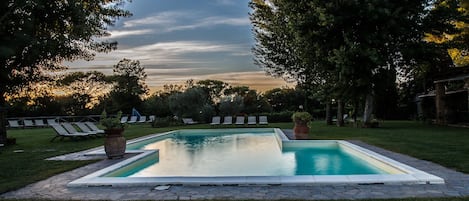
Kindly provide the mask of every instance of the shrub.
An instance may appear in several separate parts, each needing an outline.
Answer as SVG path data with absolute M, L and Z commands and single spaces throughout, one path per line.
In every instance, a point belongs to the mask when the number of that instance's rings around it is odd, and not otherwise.
M 287 122 L 291 122 L 291 116 L 292 116 L 294 112 L 290 111 L 285 111 L 281 112 L 265 113 L 263 113 L 257 114 L 260 115 L 268 116 L 268 121 L 271 123 Z
M 312 119 L 312 115 L 307 112 L 295 112 L 291 117 L 291 118 L 293 121 L 294 122 L 300 122 L 309 123 Z
M 167 116 L 169 117 L 166 117 L 156 118 L 154 122 L 152 123 L 152 127 L 159 128 L 164 127 L 177 126 L 182 125 L 182 122 L 180 120 L 176 119 L 173 117 Z

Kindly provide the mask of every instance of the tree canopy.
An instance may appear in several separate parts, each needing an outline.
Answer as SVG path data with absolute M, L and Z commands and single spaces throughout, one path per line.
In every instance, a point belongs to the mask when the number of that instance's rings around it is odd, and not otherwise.
M 381 0 L 337 1 L 303 0 L 294 1 L 286 0 L 251 0 L 250 5 L 253 10 L 251 14 L 251 20 L 254 26 L 253 30 L 256 40 L 253 52 L 256 57 L 255 61 L 268 72 L 275 76 L 282 76 L 288 79 L 295 78 L 303 87 L 322 92 L 325 99 L 335 99 L 342 103 L 346 100 L 360 97 L 366 101 L 364 105 L 364 122 L 369 122 L 373 107 L 373 98 L 379 86 L 380 77 L 388 72 L 408 71 L 422 60 L 422 56 L 430 45 L 424 38 L 426 33 L 430 33 L 438 35 L 447 34 L 456 34 L 460 37 L 463 29 L 454 23 L 467 21 L 467 15 L 460 8 L 465 1 L 454 1 L 402 0 L 397 1 Z M 440 46 L 448 47 L 448 45 L 460 47 L 465 46 L 460 42 L 456 42 L 458 37 L 454 37 L 451 43 L 441 43 Z
M 60 63 L 64 60 L 86 59 L 91 60 L 96 52 L 106 52 L 116 49 L 118 43 L 110 41 L 97 40 L 101 37 L 109 35 L 107 31 L 108 26 L 112 26 L 117 18 L 131 16 L 130 12 L 123 10 L 122 6 L 127 0 L 97 0 L 93 1 L 75 0 L 68 1 L 54 0 L 12 0 L 0 2 L 1 13 L 0 18 L 0 107 L 5 107 L 5 93 L 17 89 L 31 82 L 47 78 L 48 74 L 43 72 L 60 70 L 64 68 Z M 5 113 L 3 108 L 0 108 L 0 143 L 6 143 L 6 132 L 4 122 Z

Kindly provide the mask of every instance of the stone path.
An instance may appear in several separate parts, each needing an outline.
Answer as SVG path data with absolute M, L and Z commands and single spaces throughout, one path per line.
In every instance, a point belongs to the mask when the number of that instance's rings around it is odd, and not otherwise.
M 430 162 L 424 161 L 369 145 L 359 141 L 350 141 L 353 143 L 414 167 L 445 179 L 446 184 L 442 185 L 331 185 L 305 186 L 172 186 L 167 190 L 159 191 L 149 187 L 127 187 L 123 188 L 109 187 L 97 187 L 67 188 L 66 184 L 76 179 L 113 164 L 122 160 L 105 160 L 67 172 L 27 186 L 19 190 L 1 194 L 0 198 L 13 199 L 28 199 L 32 198 L 39 199 L 84 200 L 186 200 L 209 199 L 253 199 L 257 200 L 296 199 L 314 200 L 333 199 L 391 198 L 420 197 L 452 197 L 469 196 L 469 175 L 460 173 Z M 83 158 L 80 153 L 74 157 Z M 69 154 L 68 158 L 73 157 Z

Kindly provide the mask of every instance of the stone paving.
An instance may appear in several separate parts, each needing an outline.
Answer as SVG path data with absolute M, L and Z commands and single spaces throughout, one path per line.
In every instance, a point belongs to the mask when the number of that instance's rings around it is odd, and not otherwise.
M 84 200 L 182 200 L 215 199 L 227 200 L 240 199 L 268 200 L 287 199 L 321 200 L 334 199 L 395 198 L 418 197 L 469 197 L 469 175 L 460 173 L 430 162 L 424 161 L 369 145 L 359 141 L 350 141 L 353 143 L 437 176 L 444 178 L 446 183 L 438 185 L 384 185 L 380 184 L 368 185 L 327 185 L 305 186 L 171 186 L 166 190 L 156 190 L 152 187 L 93 187 L 67 188 L 66 184 L 74 180 L 122 160 L 105 160 L 70 171 L 27 186 L 18 190 L 1 194 L 0 198 L 13 199 L 28 199 L 32 198 L 39 199 Z M 60 159 L 69 159 L 75 157 L 83 159 L 82 152 L 67 156 Z M 126 155 L 127 159 L 133 155 Z

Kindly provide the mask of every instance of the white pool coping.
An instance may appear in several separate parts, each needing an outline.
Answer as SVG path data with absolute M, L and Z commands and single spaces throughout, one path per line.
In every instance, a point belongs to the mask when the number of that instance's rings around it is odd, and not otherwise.
M 158 150 L 129 150 L 125 153 L 140 153 L 135 156 L 68 183 L 68 187 L 110 186 L 117 187 L 142 186 L 175 185 L 235 185 L 239 186 L 260 185 L 290 185 L 294 186 L 303 185 L 339 185 L 362 184 L 443 184 L 446 182 L 441 178 L 430 174 L 399 162 L 364 148 L 342 140 L 289 140 L 279 128 L 273 128 L 278 138 L 280 147 L 284 143 L 290 146 L 306 146 L 319 143 L 336 143 L 349 152 L 353 154 L 358 155 L 365 160 L 387 170 L 394 174 L 358 175 L 317 175 L 295 176 L 238 176 L 222 177 L 218 176 L 212 177 L 147 177 L 102 177 L 102 176 L 121 168 L 128 166 L 137 161 L 146 157 L 157 157 Z M 127 143 L 129 144 L 156 137 L 173 133 L 174 131 L 164 133 L 151 135 L 133 140 Z M 88 155 L 100 155 L 105 154 L 103 149 L 88 153 Z M 232 129 L 238 131 L 241 129 Z

